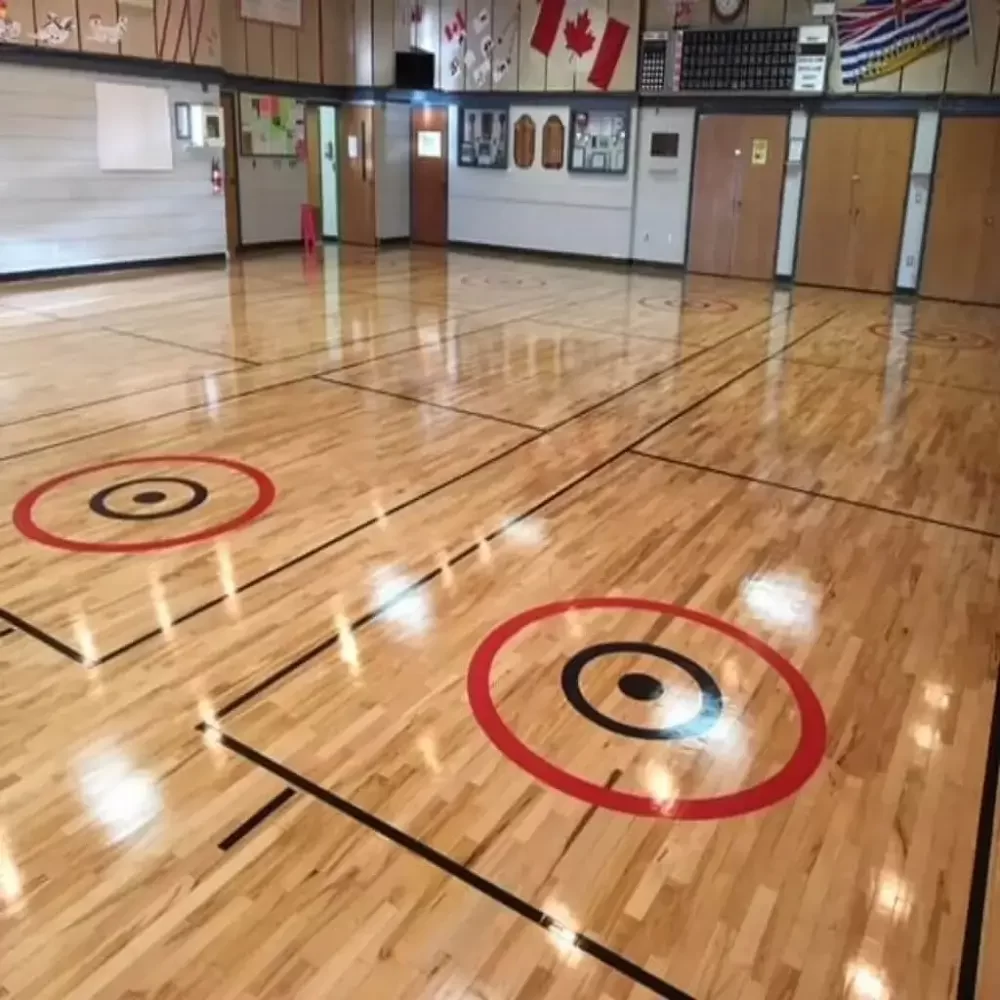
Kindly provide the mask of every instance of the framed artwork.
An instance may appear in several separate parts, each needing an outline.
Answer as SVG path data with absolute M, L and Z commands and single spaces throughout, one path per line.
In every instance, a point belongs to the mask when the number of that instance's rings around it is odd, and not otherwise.
M 536 128 L 533 120 L 529 114 L 522 114 L 518 119 L 514 127 L 514 152 L 513 156 L 515 165 L 522 169 L 528 169 L 533 165 L 535 157 L 535 140 Z
M 568 169 L 573 172 L 613 175 L 624 175 L 628 167 L 629 111 L 625 109 L 605 110 L 573 109 L 571 113 L 571 124 Z
M 458 161 L 459 166 L 499 169 L 507 169 L 508 123 L 508 108 L 485 108 L 461 107 L 460 112 Z
M 542 165 L 545 170 L 562 170 L 564 163 L 565 137 L 565 127 L 560 117 L 553 114 L 548 117 L 543 128 L 542 147 Z

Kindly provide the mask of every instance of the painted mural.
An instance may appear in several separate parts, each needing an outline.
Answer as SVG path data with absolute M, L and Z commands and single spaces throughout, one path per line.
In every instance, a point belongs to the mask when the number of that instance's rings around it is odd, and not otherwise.
M 0 42 L 111 55 L 119 55 L 170 62 L 217 66 L 222 63 L 219 24 L 219 0 L 0 0 Z

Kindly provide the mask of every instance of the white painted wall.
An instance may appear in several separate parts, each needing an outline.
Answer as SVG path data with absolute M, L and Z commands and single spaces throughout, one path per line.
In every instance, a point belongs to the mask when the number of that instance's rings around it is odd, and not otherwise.
M 694 140 L 695 110 L 687 108 L 642 108 L 638 113 L 637 171 L 631 251 L 633 259 L 672 264 L 684 264 L 686 257 L 686 242 Z M 677 159 L 668 160 L 650 156 L 651 135 L 658 132 L 675 132 L 679 135 Z
M 636 113 L 632 112 L 629 170 L 626 176 L 606 177 L 590 176 L 543 169 L 541 162 L 541 140 L 543 124 L 552 113 L 560 116 L 569 133 L 568 105 L 510 106 L 509 121 L 515 123 L 523 113 L 533 116 L 536 126 L 536 155 L 532 168 L 523 170 L 513 166 L 512 151 L 506 171 L 457 166 L 457 142 L 450 142 L 449 199 L 449 240 L 537 250 L 622 258 L 631 256 L 633 185 L 637 126 Z M 458 135 L 458 109 L 452 106 L 449 120 L 450 136 Z
M 378 238 L 382 240 L 410 236 L 410 108 L 408 104 L 387 103 L 384 107 L 383 132 L 378 146 L 379 162 L 377 166 L 376 181 Z
M 805 149 L 808 139 L 809 116 L 805 111 L 795 110 L 790 114 L 786 157 L 787 161 L 779 223 L 778 245 L 776 263 L 776 274 L 780 277 L 791 277 L 794 269 L 800 211 L 804 177 Z
M 323 106 L 320 110 L 320 127 L 322 160 L 321 165 L 322 229 L 322 237 L 334 239 L 339 236 L 339 218 L 338 185 L 336 162 L 338 146 L 337 135 L 337 112 L 335 107 Z
M 173 139 L 173 170 L 161 172 L 103 172 L 98 168 L 95 82 L 121 82 L 121 78 L 95 73 L 0 64 L 0 243 L 0 274 L 225 252 L 224 196 L 211 191 L 211 162 L 214 154 L 221 162 L 223 150 L 193 149 Z M 219 104 L 218 89 L 151 78 L 133 82 L 166 87 L 171 108 L 176 101 Z
M 939 125 L 940 113 L 934 109 L 918 113 L 918 117 L 901 248 L 897 277 L 897 286 L 904 289 L 915 289 L 918 283 L 926 222 Z
M 239 194 L 242 242 L 246 245 L 301 239 L 301 205 L 308 200 L 307 164 L 295 158 L 261 157 L 245 157 L 241 155 L 239 159 Z

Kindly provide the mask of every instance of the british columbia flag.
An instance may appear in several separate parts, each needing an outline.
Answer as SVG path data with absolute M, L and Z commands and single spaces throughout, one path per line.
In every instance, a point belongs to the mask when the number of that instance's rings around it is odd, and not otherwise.
M 863 0 L 861 4 L 836 12 L 836 22 L 843 82 L 849 84 L 886 75 L 919 58 L 949 40 L 969 34 L 970 24 L 967 0 Z

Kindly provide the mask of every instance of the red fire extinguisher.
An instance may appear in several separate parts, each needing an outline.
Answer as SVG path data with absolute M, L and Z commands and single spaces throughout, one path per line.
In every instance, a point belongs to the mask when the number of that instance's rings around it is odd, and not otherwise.
M 217 194 L 221 193 L 223 184 L 223 177 L 221 167 L 218 159 L 213 157 L 211 168 L 211 178 L 213 194 Z

